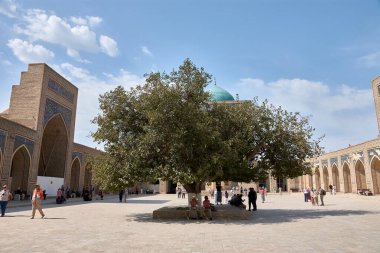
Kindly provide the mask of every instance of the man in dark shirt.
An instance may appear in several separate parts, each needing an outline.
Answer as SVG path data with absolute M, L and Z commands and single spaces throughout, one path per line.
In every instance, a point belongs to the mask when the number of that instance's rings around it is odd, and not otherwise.
M 249 202 L 249 210 L 247 211 L 251 211 L 251 205 L 252 203 L 253 211 L 255 211 L 257 210 L 256 199 L 257 201 L 257 194 L 255 190 L 253 189 L 255 188 L 249 188 L 248 198 Z

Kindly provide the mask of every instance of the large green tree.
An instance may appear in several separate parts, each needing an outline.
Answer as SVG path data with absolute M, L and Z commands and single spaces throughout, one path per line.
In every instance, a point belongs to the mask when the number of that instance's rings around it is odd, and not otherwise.
M 137 181 L 144 182 L 153 182 L 159 179 L 180 182 L 188 192 L 199 193 L 203 182 L 222 181 L 248 182 L 266 178 L 270 172 L 275 177 L 296 177 L 310 172 L 309 158 L 319 154 L 319 140 L 313 140 L 313 130 L 307 119 L 296 113 L 290 113 L 280 108 L 276 108 L 265 102 L 260 104 L 256 101 L 241 101 L 234 103 L 218 103 L 210 102 L 210 94 L 204 90 L 211 80 L 211 76 L 202 68 L 198 68 L 187 58 L 181 66 L 169 74 L 161 73 L 152 73 L 148 75 L 144 84 L 126 91 L 121 86 L 100 96 L 101 113 L 92 121 L 99 126 L 93 136 L 96 141 L 104 143 L 105 153 L 96 159 L 93 173 L 95 181 L 106 189 L 115 190 L 128 186 Z

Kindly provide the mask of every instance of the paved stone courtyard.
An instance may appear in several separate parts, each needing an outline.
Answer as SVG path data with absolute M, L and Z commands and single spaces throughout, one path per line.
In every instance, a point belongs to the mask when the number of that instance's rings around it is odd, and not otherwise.
M 166 220 L 152 220 L 152 211 L 163 206 L 175 206 L 187 203 L 185 199 L 177 199 L 175 195 L 150 195 L 134 197 L 128 200 L 128 203 L 118 203 L 117 198 L 110 198 L 106 200 L 89 203 L 78 202 L 61 205 L 45 205 L 44 209 L 47 219 L 40 219 L 37 212 L 35 220 L 30 220 L 30 207 L 9 208 L 6 216 L 0 219 L 2 234 L 0 241 L 0 252 L 167 252 L 328 252 L 380 252 L 380 196 L 367 197 L 350 194 L 327 195 L 324 207 L 313 206 L 309 203 L 303 202 L 303 195 L 298 193 L 278 195 L 268 195 L 268 203 L 258 203 L 258 212 L 252 212 L 252 217 L 248 220 L 233 220 L 223 219 L 210 221 Z

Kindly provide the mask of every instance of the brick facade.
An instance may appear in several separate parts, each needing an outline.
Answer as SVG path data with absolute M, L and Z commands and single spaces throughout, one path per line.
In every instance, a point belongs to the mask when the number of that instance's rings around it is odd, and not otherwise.
M 80 167 L 80 187 L 84 186 L 83 180 L 89 156 L 98 155 L 100 151 L 73 142 L 74 138 L 78 90 L 75 86 L 45 64 L 30 64 L 27 71 L 21 73 L 20 84 L 12 86 L 12 91 L 9 109 L 0 114 L 0 180 L 2 184 L 9 184 L 13 190 L 16 186 L 11 183 L 20 182 L 25 179 L 27 183 L 27 189 L 29 193 L 33 188 L 38 176 L 46 176 L 63 177 L 65 184 L 69 187 L 73 161 L 76 157 L 73 153 L 80 153 L 81 160 Z

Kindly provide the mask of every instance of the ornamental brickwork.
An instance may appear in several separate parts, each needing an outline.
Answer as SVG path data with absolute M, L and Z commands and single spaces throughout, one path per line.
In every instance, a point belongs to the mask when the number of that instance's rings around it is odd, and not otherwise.
M 75 121 L 78 91 L 76 87 L 46 64 L 28 64 L 28 71 L 21 73 L 20 84 L 13 85 L 9 108 L 0 114 L 0 180 L 2 184 L 8 184 L 12 191 L 19 188 L 30 193 L 37 181 L 37 176 L 56 177 L 64 179 L 64 184 L 73 188 L 70 184 L 74 182 L 77 189 L 91 184 L 91 167 L 89 163 L 89 157 L 99 155 L 101 151 L 74 143 Z M 75 160 L 79 160 L 75 164 L 75 169 L 73 165 Z

